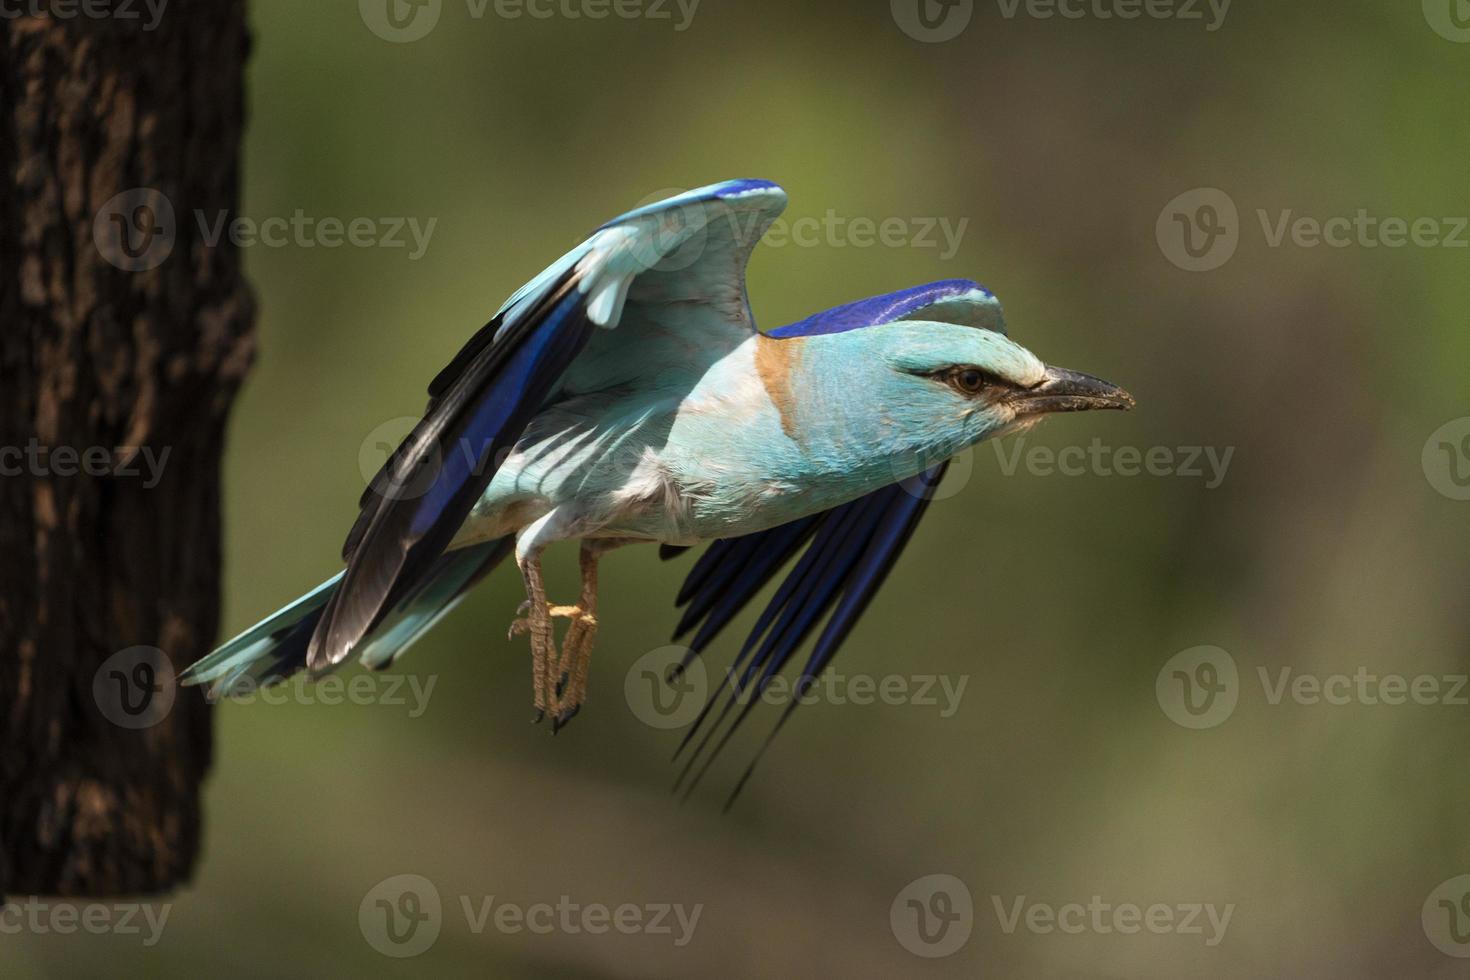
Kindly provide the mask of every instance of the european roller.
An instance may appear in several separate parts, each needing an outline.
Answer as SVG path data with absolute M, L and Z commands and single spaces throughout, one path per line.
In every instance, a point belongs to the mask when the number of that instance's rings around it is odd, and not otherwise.
M 685 609 L 674 637 L 689 635 L 686 665 L 787 565 L 792 564 L 727 674 L 725 707 L 687 760 L 685 774 L 723 724 L 720 746 L 819 626 L 794 689 L 800 694 L 816 682 L 875 594 L 913 532 L 954 452 L 1061 412 L 1131 408 L 1133 398 L 1110 382 L 1049 365 L 1007 337 L 999 300 L 975 282 L 954 279 L 855 302 L 764 333 L 757 331 L 746 295 L 745 271 L 751 251 L 788 202 L 784 190 L 770 182 L 737 179 L 682 194 L 613 219 L 519 290 L 430 383 L 427 411 L 368 486 L 343 548 L 343 571 L 191 666 L 183 681 L 211 684 L 215 696 L 237 695 L 305 669 L 318 676 L 354 659 L 372 669 L 387 667 L 505 559 L 513 556 L 528 597 L 510 631 L 530 640 L 534 715 L 563 726 L 583 705 L 596 635 L 599 558 L 620 545 L 658 542 L 666 558 L 708 542 L 675 601 Z M 541 566 L 548 545 L 580 541 L 581 591 L 572 605 L 548 602 Z M 687 746 L 720 696 L 718 689 L 684 739 Z M 774 727 L 779 729 L 800 699 L 793 698 Z M 569 621 L 558 644 L 556 618 Z

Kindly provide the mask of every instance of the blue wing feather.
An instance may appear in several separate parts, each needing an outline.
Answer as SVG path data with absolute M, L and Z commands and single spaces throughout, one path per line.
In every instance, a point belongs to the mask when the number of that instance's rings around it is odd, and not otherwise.
M 747 304 L 734 309 L 730 297 L 744 298 L 744 267 L 755 241 L 785 204 L 785 193 L 767 181 L 727 181 L 662 201 L 613 220 L 520 289 L 431 382 L 425 416 L 392 455 L 360 499 L 360 513 L 342 548 L 347 565 L 340 583 L 321 610 L 306 654 L 309 668 L 322 672 L 345 660 L 424 579 L 456 535 L 506 455 L 551 396 L 576 381 L 604 387 L 612 380 L 637 380 L 640 371 L 657 371 L 670 360 L 689 365 L 691 349 L 707 350 L 712 358 L 753 331 Z M 705 235 L 697 261 L 680 269 L 662 270 L 658 262 L 699 231 Z M 681 336 L 669 336 L 667 308 L 679 303 Z M 676 213 L 679 219 L 664 225 L 663 216 Z M 743 215 L 750 221 L 723 220 Z
M 373 482 L 343 551 L 350 556 L 342 580 L 322 612 L 308 650 L 308 666 L 319 672 L 339 663 L 384 620 L 404 594 L 415 589 L 448 545 L 510 448 L 595 328 L 587 316 L 574 272 L 570 272 L 514 320 L 502 324 L 498 338 L 467 359 L 460 374 L 451 381 L 435 379 L 440 389 L 425 415 Z
M 906 319 L 934 319 L 967 324 L 1005 332 L 999 304 L 990 291 L 970 280 L 956 278 L 865 299 L 826 310 L 798 322 L 768 331 L 769 336 L 780 338 L 833 334 Z
M 694 775 L 687 788 L 692 790 L 773 680 L 826 614 L 831 613 L 798 680 L 798 691 L 805 692 L 827 666 L 872 599 L 915 528 L 946 468 L 946 463 L 827 511 L 759 534 L 713 542 L 692 569 L 675 603 L 687 607 L 674 634 L 676 639 L 696 630 L 678 670 L 685 668 L 805 544 L 806 550 L 763 610 L 728 671 L 725 684 L 713 691 L 674 753 L 677 758 L 703 730 L 675 785 Z M 993 293 L 969 279 L 947 280 L 850 303 L 768 332 L 771 337 L 785 338 L 837 333 L 907 319 L 932 319 L 1006 332 L 1000 305 Z M 704 727 L 723 690 L 728 694 L 713 724 Z M 733 800 L 760 758 L 756 755 L 729 799 Z M 781 728 L 796 703 L 794 699 L 779 719 L 770 737 Z M 741 698 L 748 698 L 728 726 L 724 724 Z M 682 552 L 672 549 L 661 553 L 666 560 Z
M 893 484 L 821 514 L 757 534 L 714 543 L 693 570 L 680 595 L 693 611 L 709 610 L 702 615 L 685 615 L 675 639 L 703 621 L 685 661 L 698 654 L 804 542 L 811 541 L 755 624 L 726 676 L 726 683 L 712 693 L 681 742 L 676 758 L 703 728 L 703 734 L 677 780 L 691 792 L 769 686 L 825 615 L 831 613 L 799 677 L 796 693 L 802 695 L 821 674 L 862 615 L 911 536 L 949 464 L 942 463 L 911 479 Z M 757 753 L 726 803 L 733 802 L 761 756 Z M 723 690 L 726 694 L 723 707 L 712 725 L 703 727 Z M 791 700 L 760 752 L 783 724 L 799 699 Z M 743 698 L 741 710 L 727 726 L 724 722 Z

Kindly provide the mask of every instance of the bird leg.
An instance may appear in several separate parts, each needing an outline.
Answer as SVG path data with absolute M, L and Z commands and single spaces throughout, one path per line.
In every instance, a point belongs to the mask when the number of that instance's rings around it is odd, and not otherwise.
M 522 608 L 527 614 L 510 625 L 508 638 L 523 632 L 529 632 L 533 656 L 533 704 L 535 713 L 534 721 L 540 721 L 550 709 L 554 712 L 556 697 L 553 669 L 556 658 L 555 639 L 550 615 L 551 607 L 547 603 L 540 561 L 540 552 L 536 551 L 518 560 L 523 577 L 528 598 Z
M 615 544 L 584 540 L 581 551 L 582 592 L 577 605 L 552 605 L 546 598 L 539 551 L 519 561 L 528 597 L 518 609 L 518 618 L 511 623 L 508 633 L 509 638 L 525 633 L 530 635 L 533 655 L 533 700 L 536 722 L 549 714 L 553 717 L 553 731 L 558 730 L 576 714 L 585 699 L 591 654 L 596 634 L 597 563 L 600 554 Z M 568 618 L 571 623 L 558 653 L 553 624 L 555 618 Z
M 553 722 L 555 731 L 575 717 L 585 699 L 591 655 L 597 631 L 596 607 L 598 556 L 606 548 L 595 541 L 584 540 L 581 547 L 580 560 L 582 591 L 577 606 L 554 608 L 551 614 L 556 616 L 560 612 L 572 620 L 563 642 L 558 671 L 560 679 L 557 689 L 557 708 Z

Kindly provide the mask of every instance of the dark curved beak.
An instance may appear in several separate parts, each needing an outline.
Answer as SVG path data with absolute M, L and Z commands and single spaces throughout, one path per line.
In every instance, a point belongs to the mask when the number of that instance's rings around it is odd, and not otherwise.
M 1129 410 L 1135 406 L 1135 400 L 1128 392 L 1117 386 L 1092 376 L 1060 368 L 1048 367 L 1044 380 L 1034 387 L 1017 391 L 1010 397 L 1019 414 L 1027 415 L 1096 410 Z

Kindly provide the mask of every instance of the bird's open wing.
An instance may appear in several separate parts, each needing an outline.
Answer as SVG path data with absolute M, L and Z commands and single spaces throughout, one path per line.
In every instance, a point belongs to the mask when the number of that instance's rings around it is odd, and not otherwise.
M 788 704 L 761 749 L 761 753 L 832 658 L 870 602 L 917 525 L 948 465 L 943 461 L 911 479 L 888 486 L 836 508 L 764 532 L 713 542 L 691 570 L 675 602 L 686 609 L 675 632 L 675 640 L 693 631 L 683 666 L 695 659 L 792 557 L 801 556 L 757 621 L 728 673 L 724 687 L 716 687 L 679 747 L 690 752 L 679 779 L 691 790 L 770 684 L 830 610 L 826 624 L 805 663 Z M 971 280 L 948 280 L 847 304 L 770 332 L 772 337 L 793 337 L 842 332 L 906 319 L 933 320 L 1006 332 L 1001 307 L 994 295 Z M 758 752 L 729 796 L 732 802 L 760 759 Z M 685 549 L 666 548 L 661 553 L 668 559 Z M 723 697 L 723 706 L 711 723 L 711 711 Z
M 867 607 L 915 529 L 948 465 L 945 461 L 908 480 L 888 486 L 833 509 L 764 532 L 712 543 L 692 569 L 676 601 L 687 607 L 674 635 L 676 639 L 697 628 L 684 663 L 699 655 L 718 634 L 805 544 L 804 552 L 760 616 L 728 672 L 726 684 L 714 690 L 679 748 L 684 751 L 702 728 L 705 733 L 691 751 L 680 778 L 691 791 L 721 749 L 814 628 L 832 611 L 791 693 L 791 698 L 762 747 L 761 753 L 826 666 Z M 729 798 L 732 803 L 761 758 L 759 752 L 743 773 Z M 723 692 L 727 692 L 719 715 L 706 727 L 706 721 Z
M 319 672 L 343 661 L 414 587 L 450 542 L 529 421 L 553 392 L 602 388 L 674 366 L 708 364 L 750 335 L 754 328 L 745 295 L 745 269 L 750 252 L 787 201 L 783 189 L 766 181 L 729 181 L 674 197 L 613 220 L 512 296 L 430 384 L 427 412 L 372 481 L 362 497 L 360 514 L 344 545 L 345 572 L 311 639 L 307 665 Z

